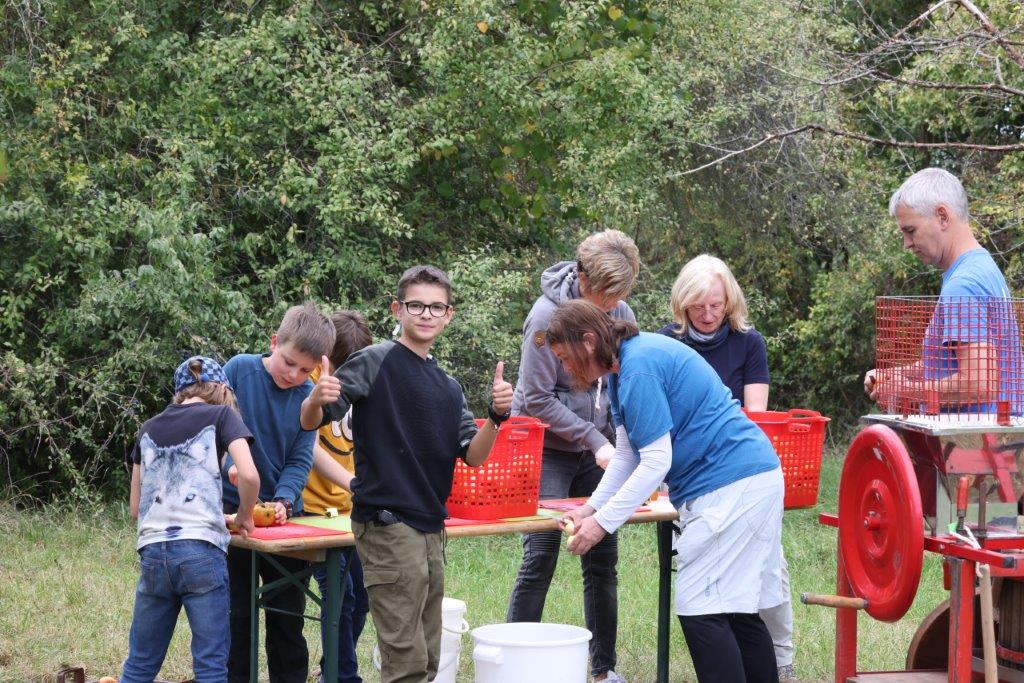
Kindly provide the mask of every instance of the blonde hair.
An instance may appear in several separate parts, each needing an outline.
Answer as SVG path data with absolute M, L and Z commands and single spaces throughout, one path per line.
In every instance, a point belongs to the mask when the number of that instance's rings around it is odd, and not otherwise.
M 640 265 L 638 249 L 632 239 L 621 231 L 610 229 L 589 236 L 577 247 L 577 270 L 587 276 L 590 290 L 605 294 L 625 298 L 629 295 L 638 277 Z
M 739 285 L 728 266 L 719 258 L 702 253 L 685 264 L 674 282 L 671 292 L 670 306 L 678 333 L 686 332 L 690 324 L 686 314 L 686 309 L 707 295 L 710 291 L 716 277 L 722 282 L 725 293 L 725 309 L 731 328 L 739 332 L 745 332 L 751 328 L 747 320 L 748 311 L 745 298 Z

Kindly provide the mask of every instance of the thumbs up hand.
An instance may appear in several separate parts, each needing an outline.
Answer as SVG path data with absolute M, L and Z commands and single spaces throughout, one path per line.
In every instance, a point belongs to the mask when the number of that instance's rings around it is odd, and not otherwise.
M 500 415 L 507 413 L 511 408 L 513 393 L 513 388 L 511 384 L 504 380 L 503 375 L 504 365 L 503 361 L 499 361 L 496 366 L 492 386 L 492 404 L 494 412 Z
M 321 371 L 317 382 L 308 399 L 314 404 L 318 406 L 323 406 L 336 402 L 341 393 L 341 381 L 330 373 L 330 363 L 328 358 L 325 354 L 321 360 Z

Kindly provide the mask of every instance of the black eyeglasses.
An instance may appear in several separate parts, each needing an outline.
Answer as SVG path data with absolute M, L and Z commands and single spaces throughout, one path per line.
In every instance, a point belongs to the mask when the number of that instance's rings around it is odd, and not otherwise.
M 441 317 L 445 315 L 452 306 L 446 303 L 436 302 L 429 305 L 418 301 L 404 301 L 400 300 L 397 302 L 404 306 L 411 315 L 421 315 L 425 309 L 429 309 L 431 317 Z

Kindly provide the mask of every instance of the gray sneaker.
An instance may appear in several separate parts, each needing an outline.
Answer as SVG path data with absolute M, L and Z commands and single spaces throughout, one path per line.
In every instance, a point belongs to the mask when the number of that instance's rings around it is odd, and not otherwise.
M 778 667 L 778 673 L 779 683 L 798 683 L 793 664 L 787 665 Z
M 626 680 L 623 678 L 613 670 L 609 670 L 606 677 L 596 683 L 626 683 Z

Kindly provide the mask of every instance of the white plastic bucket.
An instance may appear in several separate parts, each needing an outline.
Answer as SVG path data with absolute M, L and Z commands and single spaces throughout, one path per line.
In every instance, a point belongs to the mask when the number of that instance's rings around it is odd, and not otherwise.
M 442 601 L 442 630 L 440 654 L 438 672 L 434 679 L 434 683 L 455 683 L 459 665 L 462 635 L 466 633 L 470 627 L 464 617 L 467 607 L 465 602 L 454 598 L 444 597 Z M 381 661 L 379 647 L 375 644 L 372 657 L 375 668 L 379 671 L 381 667 Z
M 459 665 L 462 637 L 469 629 L 469 625 L 464 616 L 467 608 L 465 602 L 454 598 L 444 597 L 442 603 L 442 629 L 440 658 L 438 671 L 433 683 L 455 683 Z
M 464 601 L 448 597 L 444 597 L 442 601 L 442 627 L 443 631 L 461 636 L 469 630 L 469 626 L 464 617 L 467 609 L 467 605 Z
M 592 636 L 591 632 L 584 628 L 569 625 L 529 622 L 484 625 L 471 631 L 474 642 L 475 683 L 519 683 L 526 680 L 535 683 L 586 683 L 588 676 L 588 644 Z

